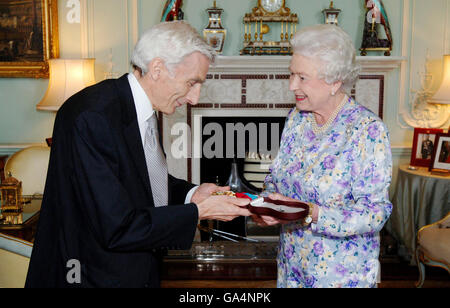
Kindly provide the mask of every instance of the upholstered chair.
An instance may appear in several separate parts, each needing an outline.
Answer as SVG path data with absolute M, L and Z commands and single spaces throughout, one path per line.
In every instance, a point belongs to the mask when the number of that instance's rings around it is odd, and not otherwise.
M 450 273 L 450 211 L 444 218 L 432 224 L 422 227 L 419 231 L 417 237 L 416 260 L 419 270 L 420 275 L 419 280 L 416 284 L 416 287 L 421 288 L 425 280 L 425 265 L 440 267 L 446 269 Z
M 13 154 L 7 161 L 4 168 L 5 176 L 11 175 L 22 182 L 22 193 L 26 196 L 34 196 L 43 194 L 45 185 L 50 153 L 50 147 L 37 145 L 28 147 Z M 33 244 L 24 240 L 0 233 L 0 287 L 12 288 L 19 287 L 24 287 L 26 277 Z
M 30 259 L 32 250 L 33 244 L 24 240 L 0 233 L 0 288 L 22 288 L 24 287 Z
M 43 194 L 50 156 L 50 147 L 42 145 L 37 145 L 28 147 L 13 154 L 6 162 L 4 169 L 5 177 L 10 171 L 12 176 L 22 182 L 23 195 L 29 196 L 39 194 L 37 195 Z

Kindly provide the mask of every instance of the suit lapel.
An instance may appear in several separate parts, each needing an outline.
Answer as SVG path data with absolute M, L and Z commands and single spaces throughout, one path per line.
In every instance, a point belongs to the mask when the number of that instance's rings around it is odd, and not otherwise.
M 147 194 L 154 203 L 151 190 L 149 177 L 143 148 L 141 139 L 135 106 L 133 97 L 129 83 L 127 73 L 120 78 L 116 80 L 116 84 L 122 103 L 122 126 L 129 153 L 132 158 L 139 176 L 139 177 L 146 187 Z

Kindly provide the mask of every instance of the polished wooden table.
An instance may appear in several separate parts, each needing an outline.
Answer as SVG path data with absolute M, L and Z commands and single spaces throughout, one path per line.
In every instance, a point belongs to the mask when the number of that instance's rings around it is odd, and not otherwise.
M 187 251 L 169 251 L 163 262 L 161 287 L 167 288 L 276 288 L 277 269 L 276 258 L 278 242 L 262 242 L 258 243 L 244 242 L 235 243 L 231 242 L 209 242 L 194 243 L 191 249 Z
M 19 223 L 11 224 L 6 222 L 6 216 L 11 214 L 0 213 L 0 233 L 6 234 L 20 238 L 30 242 L 33 242 L 37 227 L 42 200 L 39 198 L 33 198 L 29 204 L 25 204 L 24 207 L 23 213 L 19 214 L 15 214 L 18 216 L 13 217 L 15 221 L 19 221 Z

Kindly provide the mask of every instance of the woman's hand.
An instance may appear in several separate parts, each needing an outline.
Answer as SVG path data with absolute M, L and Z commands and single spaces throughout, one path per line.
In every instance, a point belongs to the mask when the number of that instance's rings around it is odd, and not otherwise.
M 283 220 L 275 218 L 271 216 L 261 215 L 253 215 L 255 214 L 251 215 L 252 220 L 258 225 L 263 227 L 266 226 L 272 226 L 280 224 L 286 224 L 291 222 L 289 221 Z M 299 201 L 282 195 L 278 193 L 273 193 L 268 196 L 268 197 L 273 200 L 294 201 Z
M 286 224 L 292 222 L 290 221 L 282 220 L 275 218 L 271 216 L 261 215 L 253 215 L 255 214 L 251 215 L 252 220 L 258 225 L 263 227 L 266 226 L 273 226 L 279 224 Z M 283 195 L 278 193 L 272 193 L 267 197 L 273 200 L 292 201 L 300 201 Z M 317 223 L 318 215 L 318 206 L 314 204 L 313 208 L 312 217 L 314 223 Z
M 288 197 L 278 193 L 271 193 L 268 197 L 273 200 L 291 201 L 293 201 L 298 202 L 299 200 Z
M 272 226 L 280 224 L 285 224 L 290 222 L 288 221 L 286 221 L 275 218 L 271 216 L 262 215 L 258 215 L 252 214 L 251 217 L 254 222 L 259 226 L 264 227 L 268 226 Z

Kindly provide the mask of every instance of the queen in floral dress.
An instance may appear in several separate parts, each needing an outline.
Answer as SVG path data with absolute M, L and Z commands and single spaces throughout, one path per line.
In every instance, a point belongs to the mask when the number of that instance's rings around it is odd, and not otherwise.
M 291 41 L 294 51 L 290 66 L 290 90 L 294 92 L 297 106 L 288 114 L 278 154 L 265 181 L 265 193 L 273 199 L 300 200 L 309 203 L 312 222 L 299 221 L 293 222 L 281 221 L 269 216 L 253 216 L 254 220 L 261 225 L 282 224 L 277 262 L 278 266 L 277 287 L 376 287 L 380 266 L 378 259 L 380 244 L 379 233 L 392 212 L 392 205 L 387 194 L 391 180 L 392 162 L 388 131 L 381 119 L 351 98 L 346 93 L 354 85 L 359 71 L 355 61 L 355 51 L 352 41 L 344 31 L 333 25 L 320 25 L 301 29 Z

